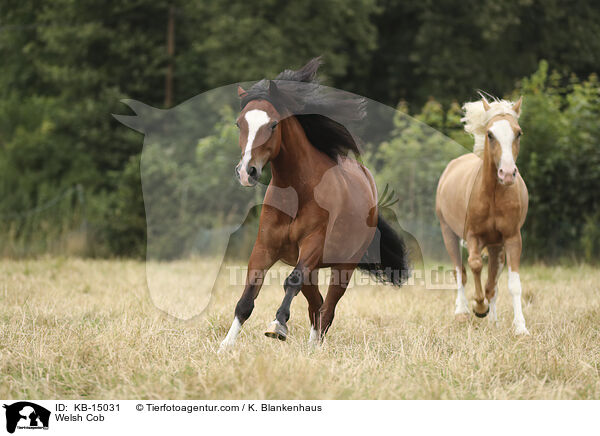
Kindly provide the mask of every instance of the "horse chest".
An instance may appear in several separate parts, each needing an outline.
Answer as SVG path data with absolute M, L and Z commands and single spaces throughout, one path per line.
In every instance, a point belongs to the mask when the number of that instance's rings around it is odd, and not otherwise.
M 494 216 L 490 215 L 480 216 L 473 220 L 472 220 L 468 229 L 468 232 L 477 235 L 481 239 L 487 242 L 498 242 L 498 240 L 502 238 L 501 233 L 499 230 Z
M 487 244 L 493 244 L 502 242 L 503 237 L 512 233 L 512 224 L 514 221 L 513 217 L 518 211 L 511 207 L 503 208 L 493 202 L 486 202 L 472 208 L 469 215 L 468 232 L 476 235 Z
M 295 265 L 298 259 L 300 241 L 308 235 L 316 231 L 320 231 L 322 226 L 318 226 L 318 221 L 314 220 L 314 215 L 301 213 L 286 225 L 285 237 L 279 239 L 279 249 L 280 257 L 286 264 Z M 324 234 L 326 229 L 322 228 Z

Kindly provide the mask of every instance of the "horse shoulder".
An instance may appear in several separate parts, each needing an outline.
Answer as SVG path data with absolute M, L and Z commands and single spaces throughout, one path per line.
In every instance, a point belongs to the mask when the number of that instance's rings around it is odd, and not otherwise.
M 259 229 L 257 239 L 262 244 L 273 248 L 288 240 L 289 226 L 296 217 L 298 213 L 298 197 L 296 192 L 291 188 L 280 188 L 270 184 L 268 187 L 264 198 L 259 221 Z
M 521 227 L 524 223 L 527 215 L 529 202 L 528 190 L 525 182 L 523 178 L 519 175 L 518 179 L 520 183 L 521 210 L 521 216 L 520 225 Z

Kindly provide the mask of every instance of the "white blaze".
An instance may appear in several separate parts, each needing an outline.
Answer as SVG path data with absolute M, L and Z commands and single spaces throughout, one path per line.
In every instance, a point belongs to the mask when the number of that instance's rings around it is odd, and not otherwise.
M 248 136 L 240 171 L 246 172 L 249 162 L 250 162 L 253 145 L 257 132 L 261 127 L 269 122 L 269 117 L 266 112 L 262 110 L 255 109 L 249 111 L 245 114 L 245 118 L 248 124 Z
M 514 132 L 508 121 L 503 119 L 504 120 L 499 120 L 493 123 L 489 130 L 491 131 L 499 143 L 502 151 L 499 168 L 512 168 L 515 164 L 514 158 L 512 152 L 512 145 L 515 138 Z

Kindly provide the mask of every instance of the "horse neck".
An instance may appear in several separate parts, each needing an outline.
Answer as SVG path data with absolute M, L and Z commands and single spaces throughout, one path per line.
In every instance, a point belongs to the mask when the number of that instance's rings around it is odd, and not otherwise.
M 282 187 L 292 186 L 298 192 L 312 188 L 315 182 L 319 181 L 324 170 L 325 156 L 312 146 L 308 140 L 301 125 L 295 117 L 291 116 L 281 121 L 282 137 L 280 149 L 278 155 L 271 161 L 272 178 L 272 182 L 275 186 Z
M 486 143 L 484 149 L 483 157 L 482 174 L 480 187 L 484 192 L 487 196 L 492 196 L 496 188 L 498 183 L 497 176 L 497 170 L 489 151 L 489 145 L 486 140 Z

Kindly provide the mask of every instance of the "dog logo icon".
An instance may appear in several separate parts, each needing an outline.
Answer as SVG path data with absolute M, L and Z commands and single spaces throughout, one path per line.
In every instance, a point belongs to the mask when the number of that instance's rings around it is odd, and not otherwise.
M 6 410 L 6 429 L 10 434 L 14 433 L 16 429 L 48 429 L 51 412 L 43 407 L 31 402 L 21 401 L 8 405 L 2 405 Z

